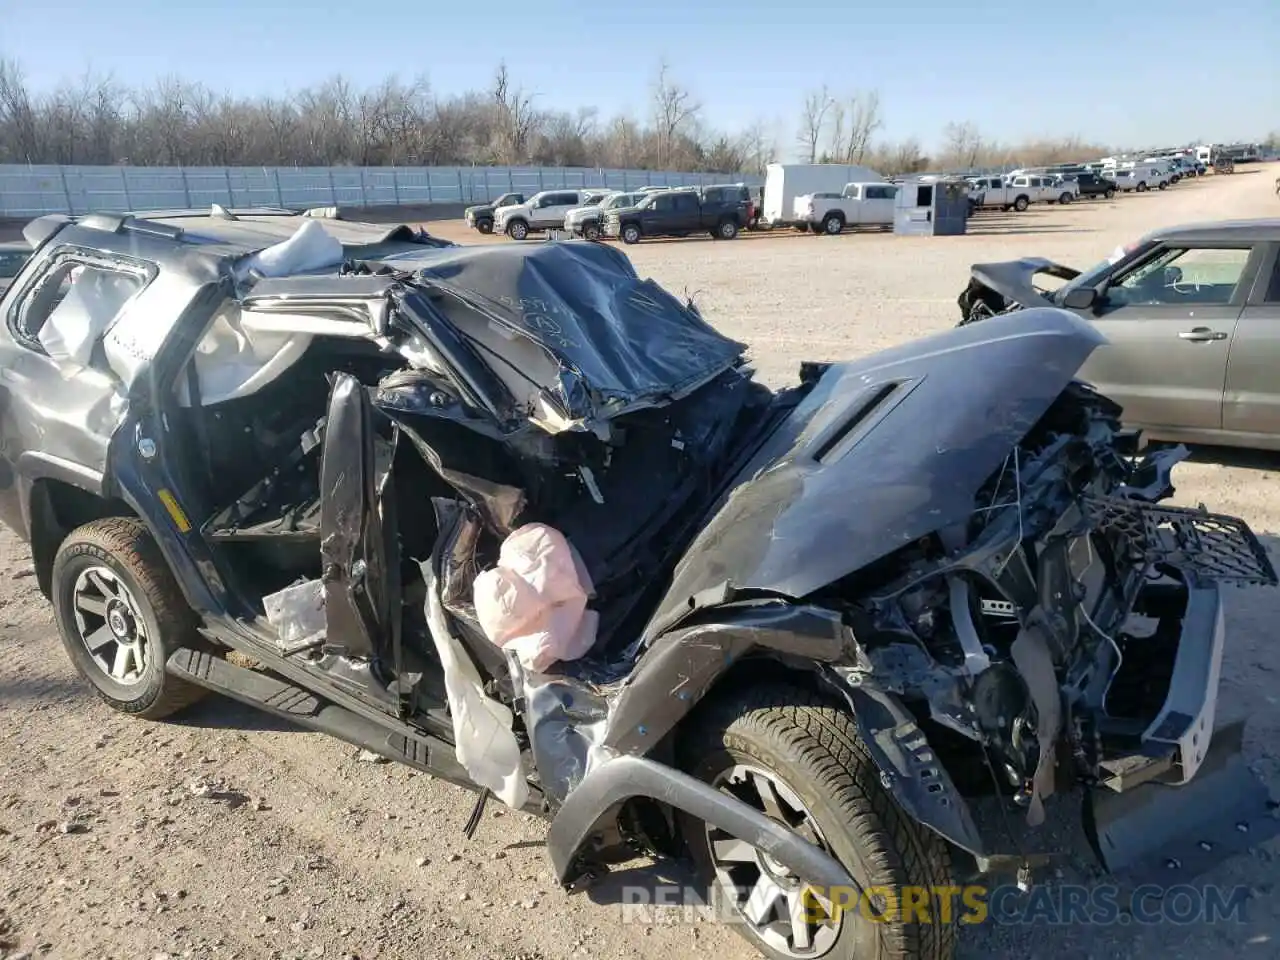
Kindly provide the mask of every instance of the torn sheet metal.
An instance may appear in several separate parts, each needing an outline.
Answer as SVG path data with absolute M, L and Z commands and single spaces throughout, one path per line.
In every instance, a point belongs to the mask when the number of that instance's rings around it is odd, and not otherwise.
M 626 256 L 609 247 L 584 242 L 447 248 L 422 255 L 417 278 L 440 293 L 434 302 L 504 377 L 503 366 L 514 364 L 553 405 L 561 424 L 607 419 L 629 410 L 669 401 L 690 392 L 738 362 L 746 346 L 721 335 L 694 310 L 651 281 L 639 279 Z

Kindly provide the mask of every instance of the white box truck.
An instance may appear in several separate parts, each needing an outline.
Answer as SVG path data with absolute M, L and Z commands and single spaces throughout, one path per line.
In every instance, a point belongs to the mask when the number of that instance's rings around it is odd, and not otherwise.
M 886 182 L 880 173 L 865 166 L 838 164 L 786 164 L 772 163 L 767 166 L 761 220 L 771 228 L 790 225 L 808 230 L 808 224 L 797 220 L 795 213 L 795 201 L 798 196 L 825 192 L 840 195 L 847 183 Z

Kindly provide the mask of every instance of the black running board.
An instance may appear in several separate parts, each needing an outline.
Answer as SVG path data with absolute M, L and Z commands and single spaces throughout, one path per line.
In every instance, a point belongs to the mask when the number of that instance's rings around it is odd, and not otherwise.
M 277 676 L 244 668 L 205 652 L 181 647 L 168 658 L 167 669 L 173 675 L 313 730 L 324 733 L 387 758 L 472 790 L 478 789 L 457 761 L 453 745 L 434 737 L 410 730 L 391 717 L 384 723 L 377 722 L 324 699 Z

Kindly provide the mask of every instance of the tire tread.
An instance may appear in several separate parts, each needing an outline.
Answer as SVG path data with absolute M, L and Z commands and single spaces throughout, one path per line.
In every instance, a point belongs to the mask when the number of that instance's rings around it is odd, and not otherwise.
M 126 568 L 142 596 L 137 598 L 149 606 L 162 635 L 159 648 L 168 654 L 175 646 L 200 645 L 195 617 L 186 602 L 161 551 L 145 525 L 139 520 L 127 517 L 110 517 L 90 522 L 72 531 L 60 547 L 54 563 L 54 584 L 58 582 L 65 559 L 71 551 L 88 552 Z M 171 675 L 166 675 L 155 696 L 134 701 L 119 701 L 93 685 L 100 697 L 118 711 L 147 719 L 161 719 L 188 707 L 204 697 L 207 690 Z
M 698 720 L 683 752 L 695 755 L 762 739 L 786 750 L 790 756 L 816 774 L 813 781 L 820 784 L 840 812 L 868 863 L 895 885 L 949 886 L 954 882 L 949 848 L 939 837 L 907 816 L 880 785 L 879 771 L 847 710 L 839 708 L 813 691 L 796 685 L 761 685 L 739 696 L 714 703 Z M 953 956 L 957 934 L 956 923 L 883 924 L 882 960 L 948 960 Z

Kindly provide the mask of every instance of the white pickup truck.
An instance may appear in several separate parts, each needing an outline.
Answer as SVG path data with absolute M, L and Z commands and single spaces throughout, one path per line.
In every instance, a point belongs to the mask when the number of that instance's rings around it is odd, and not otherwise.
M 1050 203 L 1071 202 L 1078 197 L 1078 185 L 1071 181 L 1064 181 L 1052 176 L 1027 174 L 1009 177 L 991 176 L 969 178 L 973 188 L 969 193 L 975 208 L 1025 211 L 1032 203 L 1043 202 Z
M 794 216 L 797 223 L 806 224 L 812 232 L 838 236 L 846 227 L 873 226 L 883 229 L 892 227 L 894 219 L 894 204 L 897 188 L 895 184 L 883 182 L 860 182 L 846 184 L 841 194 L 818 192 L 800 196 L 794 200 Z

